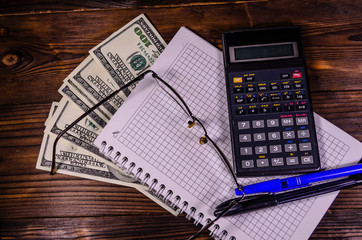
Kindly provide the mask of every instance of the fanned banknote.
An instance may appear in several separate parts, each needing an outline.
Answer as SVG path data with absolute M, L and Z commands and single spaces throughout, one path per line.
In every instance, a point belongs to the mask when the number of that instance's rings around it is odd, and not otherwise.
M 36 167 L 43 170 L 50 171 L 53 144 L 56 136 L 82 114 L 121 86 L 133 79 L 149 68 L 165 48 L 166 44 L 155 28 L 151 24 L 146 16 L 142 14 L 116 32 L 100 44 L 94 48 L 97 58 L 88 57 L 63 80 L 64 84 L 60 87 L 59 91 L 63 97 L 59 103 L 53 103 L 48 118 L 45 123 L 46 127 Z M 145 195 L 176 216 L 178 213 L 156 197 L 143 185 L 124 169 L 120 167 L 118 162 L 114 163 L 105 156 L 99 153 L 98 149 L 93 144 L 94 140 L 126 98 L 135 85 L 115 96 L 83 119 L 59 139 L 55 156 L 57 172 L 70 175 L 132 187 L 136 188 Z M 104 53 L 105 59 L 100 58 Z M 119 160 L 122 161 L 122 155 Z
M 132 177 L 119 173 L 116 177 L 110 170 L 110 166 L 99 160 L 100 157 L 85 150 L 75 144 L 67 143 L 65 139 L 61 139 L 60 138 L 55 157 L 57 162 L 57 172 L 80 177 L 96 180 L 132 187 L 144 188 L 138 184 L 131 184 L 137 182 Z M 50 169 L 52 158 L 52 148 L 56 135 L 49 133 L 45 133 L 43 139 L 41 148 L 36 168 L 49 171 Z
M 97 65 L 95 61 L 89 56 L 64 80 L 65 85 L 71 86 L 79 91 L 81 91 L 89 97 L 88 101 L 91 102 L 97 103 L 106 97 L 119 88 L 109 74 Z M 117 95 L 102 105 L 102 109 L 107 112 L 107 115 L 113 116 L 116 111 L 122 104 L 126 97 L 122 92 Z
M 171 208 L 151 193 L 146 186 L 136 183 L 135 179 L 114 168 L 109 164 L 99 161 L 99 157 L 87 151 L 80 148 L 76 145 L 68 142 L 64 143 L 65 139 L 60 139 L 56 154 L 56 159 L 60 166 L 58 169 L 59 173 L 105 182 L 116 184 L 124 186 L 133 187 L 152 200 L 176 216 L 178 212 Z M 44 133 L 43 139 L 37 163 L 36 168 L 41 170 L 50 171 L 52 152 L 52 147 L 56 136 L 50 133 Z M 53 116 L 54 112 L 58 105 L 58 103 L 53 103 L 49 115 L 49 120 Z
M 122 86 L 135 78 L 150 67 L 165 48 L 166 44 L 165 42 L 147 18 L 142 14 L 114 33 L 112 35 L 89 51 L 90 54 L 99 66 L 105 69 L 114 80 L 118 86 Z M 123 91 L 127 97 L 135 86 L 131 86 L 131 87 Z M 124 47 L 125 43 L 133 43 L 132 45 L 128 44 Z

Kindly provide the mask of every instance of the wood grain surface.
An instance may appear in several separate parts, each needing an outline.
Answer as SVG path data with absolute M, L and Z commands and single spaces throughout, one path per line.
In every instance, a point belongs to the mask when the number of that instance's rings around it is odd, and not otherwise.
M 92 239 L 186 239 L 200 229 L 182 216 L 175 217 L 134 189 L 60 174 L 51 176 L 46 172 L 35 169 L 46 119 L 52 102 L 62 99 L 57 91 L 63 80 L 87 55 L 90 49 L 138 15 L 144 12 L 151 21 L 168 43 L 181 26 L 185 26 L 221 49 L 221 35 L 223 31 L 246 28 L 295 25 L 300 26 L 302 30 L 314 111 L 333 123 L 357 139 L 362 141 L 362 1 L 343 0 L 339 1 L 294 1 L 290 0 L 250 1 L 210 1 L 206 0 L 192 1 L 95 1 L 61 0 L 0 1 L 0 206 L 0 239 L 64 239 L 69 238 Z M 356 187 L 341 192 L 313 233 L 310 239 L 362 239 L 362 187 Z M 206 231 L 199 239 L 209 239 Z

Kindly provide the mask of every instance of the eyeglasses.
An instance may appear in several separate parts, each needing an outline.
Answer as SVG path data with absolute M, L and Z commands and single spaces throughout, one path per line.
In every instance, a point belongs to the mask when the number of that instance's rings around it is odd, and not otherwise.
M 204 229 L 208 229 L 211 225 L 221 217 L 229 210 L 240 202 L 244 198 L 245 194 L 242 186 L 238 183 L 237 178 L 235 174 L 229 161 L 226 156 L 220 148 L 210 137 L 206 129 L 203 124 L 192 112 L 189 107 L 181 96 L 174 88 L 161 78 L 152 70 L 147 70 L 137 77 L 121 87 L 108 96 L 103 99 L 85 112 L 73 122 L 58 134 L 55 140 L 53 145 L 52 160 L 51 170 L 50 174 L 53 175 L 56 173 L 56 147 L 59 140 L 62 136 L 79 122 L 85 117 L 107 101 L 119 93 L 123 90 L 142 80 L 147 74 L 151 73 L 153 77 L 162 89 L 176 102 L 189 118 L 188 125 L 189 129 L 193 127 L 197 124 L 203 129 L 204 134 L 200 137 L 199 142 L 201 144 L 205 144 L 210 143 L 215 149 L 221 159 L 230 173 L 236 185 L 238 190 L 243 193 L 241 198 L 234 201 L 230 201 L 230 205 L 213 220 L 203 227 L 200 231 L 189 239 L 193 239 L 199 235 Z

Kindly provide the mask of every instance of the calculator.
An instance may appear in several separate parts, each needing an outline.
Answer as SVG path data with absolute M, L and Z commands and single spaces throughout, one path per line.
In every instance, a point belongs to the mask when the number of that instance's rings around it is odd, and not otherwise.
M 313 114 L 308 83 L 306 66 L 301 39 L 301 33 L 299 27 L 285 27 L 279 28 L 259 29 L 223 32 L 223 51 L 229 115 L 234 166 L 237 177 L 274 175 L 302 173 L 320 170 L 320 162 Z

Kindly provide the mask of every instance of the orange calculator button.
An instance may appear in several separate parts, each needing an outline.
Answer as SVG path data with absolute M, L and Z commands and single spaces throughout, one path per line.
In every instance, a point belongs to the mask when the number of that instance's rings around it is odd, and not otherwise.
M 242 77 L 234 77 L 233 79 L 233 83 L 242 83 Z

